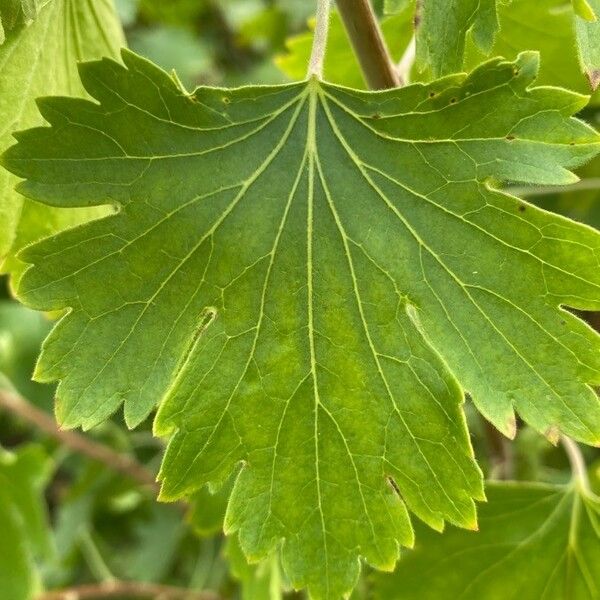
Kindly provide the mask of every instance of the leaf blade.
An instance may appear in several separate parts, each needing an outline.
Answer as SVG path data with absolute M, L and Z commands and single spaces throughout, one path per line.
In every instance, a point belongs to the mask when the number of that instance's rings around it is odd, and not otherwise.
M 597 232 L 525 204 L 492 188 L 492 178 L 555 183 L 573 180 L 569 170 L 598 152 L 598 134 L 570 116 L 586 99 L 559 89 L 530 87 L 538 70 L 535 54 L 523 54 L 516 63 L 493 60 L 471 73 L 376 94 L 315 82 L 231 90 L 202 88 L 187 96 L 164 72 L 125 51 L 122 65 L 106 60 L 82 67 L 87 90 L 100 102 L 60 99 L 44 100 L 40 107 L 52 127 L 27 131 L 3 159 L 8 168 L 27 178 L 20 190 L 42 202 L 72 206 L 114 202 L 117 213 L 30 247 L 23 257 L 34 264 L 21 280 L 20 297 L 38 308 L 73 308 L 48 338 L 36 375 L 59 380 L 57 413 L 65 425 L 90 427 L 124 404 L 129 425 L 141 422 L 161 400 L 154 431 L 172 436 L 161 470 L 164 500 L 184 496 L 208 483 L 224 482 L 240 466 L 224 523 L 253 561 L 265 557 L 283 537 L 282 563 L 294 586 L 307 586 L 316 597 L 337 597 L 351 589 L 358 575 L 358 554 L 380 569 L 392 569 L 400 544 L 413 544 L 408 509 L 437 530 L 447 522 L 475 528 L 474 499 L 483 499 L 481 476 L 473 458 L 461 406 L 463 388 L 471 393 L 480 411 L 508 434 L 514 431 L 514 409 L 538 430 L 552 435 L 557 427 L 582 440 L 597 443 L 600 406 L 589 385 L 599 380 L 598 336 L 560 306 L 598 307 Z

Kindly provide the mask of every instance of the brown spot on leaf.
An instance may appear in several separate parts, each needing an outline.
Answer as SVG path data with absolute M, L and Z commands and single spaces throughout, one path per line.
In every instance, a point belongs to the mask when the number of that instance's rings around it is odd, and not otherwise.
M 456 103 L 457 99 L 454 97 L 450 99 L 450 103 L 452 104 Z
M 519 204 L 518 211 L 521 212 L 525 212 L 526 210 L 526 206 L 522 204 L 520 206 Z
M 381 118 L 381 115 L 379 113 L 375 113 L 371 115 L 371 117 L 372 119 L 377 120 Z
M 511 141 L 515 139 L 515 136 L 511 134 L 510 134 L 506 136 L 506 140 Z

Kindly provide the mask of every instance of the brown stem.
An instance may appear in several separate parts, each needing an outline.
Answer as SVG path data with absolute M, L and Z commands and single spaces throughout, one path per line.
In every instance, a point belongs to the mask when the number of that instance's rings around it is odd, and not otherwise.
M 368 0 L 337 0 L 337 6 L 346 30 L 367 82 L 371 89 L 386 89 L 400 86 L 400 81 L 384 40 L 376 17 Z
M 216 600 L 217 596 L 210 592 L 192 591 L 170 586 L 139 582 L 112 581 L 106 583 L 83 585 L 66 589 L 44 592 L 37 596 L 36 600 L 85 600 L 119 598 L 127 597 L 134 598 L 146 598 L 154 600 Z
M 83 435 L 73 431 L 61 430 L 52 417 L 15 393 L 5 390 L 0 390 L 0 406 L 33 425 L 63 445 L 107 466 L 144 486 L 148 486 L 158 495 L 159 487 L 153 474 L 130 456 L 116 452 L 110 448 L 87 438 Z

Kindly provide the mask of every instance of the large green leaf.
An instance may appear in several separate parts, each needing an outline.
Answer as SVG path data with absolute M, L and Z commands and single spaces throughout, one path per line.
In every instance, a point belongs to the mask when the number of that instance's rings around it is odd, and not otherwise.
M 36 446 L 26 446 L 14 454 L 0 449 L 0 589 L 3 598 L 14 600 L 30 600 L 39 591 L 40 583 L 35 561 L 43 557 L 48 557 L 51 551 L 42 492 L 49 474 L 49 462 L 43 451 Z
M 33 99 L 41 96 L 59 94 L 82 96 L 84 92 L 77 74 L 77 61 L 116 55 L 123 42 L 122 34 L 112 4 L 112 0 L 54 0 L 47 2 L 36 0 L 19 0 L 18 4 L 37 7 L 37 19 L 29 26 L 22 24 L 14 27 L 8 34 L 0 50 L 0 152 L 13 144 L 12 132 L 43 123 Z M 106 214 L 106 210 L 95 208 L 66 211 L 23 200 L 13 189 L 17 179 L 2 169 L 0 173 L 0 269 L 19 276 L 24 266 L 14 255 L 27 244 L 94 217 Z
M 600 383 L 599 336 L 561 306 L 600 308 L 599 235 L 591 229 L 547 213 L 494 189 L 493 180 L 564 184 L 577 179 L 570 171 L 600 149 L 598 134 L 571 116 L 587 98 L 556 88 L 530 88 L 538 68 L 535 54 L 523 54 L 515 64 L 496 59 L 465 75 L 379 93 L 359 92 L 312 80 L 283 86 L 227 89 L 200 88 L 190 96 L 156 66 L 125 51 L 124 66 L 106 59 L 80 68 L 84 84 L 97 103 L 76 99 L 45 99 L 39 106 L 52 127 L 30 130 L 4 157 L 5 166 L 26 179 L 19 187 L 26 196 L 53 206 L 85 206 L 112 201 L 117 213 L 31 246 L 23 255 L 33 265 L 20 281 L 20 298 L 37 309 L 70 310 L 47 340 L 35 374 L 39 380 L 60 380 L 56 412 L 64 426 L 92 427 L 123 405 L 126 420 L 132 426 L 142 421 L 162 398 L 155 431 L 172 436 L 161 472 L 164 499 L 183 497 L 209 482 L 223 481 L 242 463 L 224 521 L 227 532 L 237 531 L 243 551 L 254 561 L 266 556 L 283 537 L 282 562 L 294 586 L 308 586 L 315 597 L 336 598 L 352 587 L 358 574 L 357 554 L 378 568 L 392 569 L 400 544 L 413 543 L 406 507 L 438 530 L 447 521 L 473 529 L 476 520 L 473 499 L 483 498 L 481 477 L 473 459 L 461 408 L 463 389 L 469 391 L 480 411 L 507 434 L 514 434 L 516 410 L 532 426 L 553 438 L 559 430 L 587 443 L 600 443 L 600 402 L 589 385 Z
M 497 484 L 486 487 L 488 501 L 480 510 L 480 531 L 476 533 L 451 529 L 441 535 L 421 526 L 417 531 L 417 544 L 414 550 L 405 554 L 393 576 L 375 575 L 377 597 L 393 600 L 437 600 L 444 598 L 467 600 L 495 600 L 501 598 L 517 598 L 541 600 L 592 600 L 600 597 L 600 499 L 571 486 L 567 487 L 529 484 Z

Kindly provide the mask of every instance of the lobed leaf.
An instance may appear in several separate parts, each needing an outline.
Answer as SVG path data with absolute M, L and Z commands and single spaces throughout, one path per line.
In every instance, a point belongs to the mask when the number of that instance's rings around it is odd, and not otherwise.
M 225 519 L 225 531 L 237 534 L 245 555 L 256 562 L 282 542 L 282 563 L 294 587 L 308 587 L 316 598 L 338 598 L 356 584 L 360 556 L 379 569 L 392 569 L 400 545 L 414 542 L 408 510 L 439 531 L 447 521 L 466 528 L 476 528 L 475 499 L 483 499 L 481 475 L 474 461 L 461 406 L 467 390 L 482 413 L 509 436 L 515 433 L 515 409 L 531 426 L 553 438 L 561 431 L 590 444 L 600 443 L 600 402 L 590 386 L 600 382 L 599 336 L 565 308 L 600 308 L 599 234 L 589 228 L 542 211 L 494 188 L 501 180 L 560 185 L 577 180 L 570 170 L 599 152 L 599 137 L 590 127 L 571 117 L 587 98 L 561 89 L 531 86 L 537 72 L 537 55 L 525 52 L 515 63 L 494 59 L 469 74 L 377 93 L 360 92 L 313 80 L 277 87 L 201 88 L 189 96 L 164 71 L 126 51 L 121 65 L 107 59 L 80 67 L 84 86 L 97 102 L 64 98 L 41 99 L 39 107 L 50 125 L 18 134 L 19 143 L 4 155 L 4 165 L 23 178 L 20 191 L 39 202 L 62 207 L 113 203 L 116 213 L 26 248 L 22 258 L 33 264 L 20 281 L 19 297 L 40 310 L 70 310 L 46 340 L 35 377 L 59 381 L 56 412 L 63 425 L 93 427 L 123 405 L 128 425 L 138 425 L 160 403 L 154 430 L 171 438 L 161 471 L 163 499 L 176 499 L 238 471 Z

